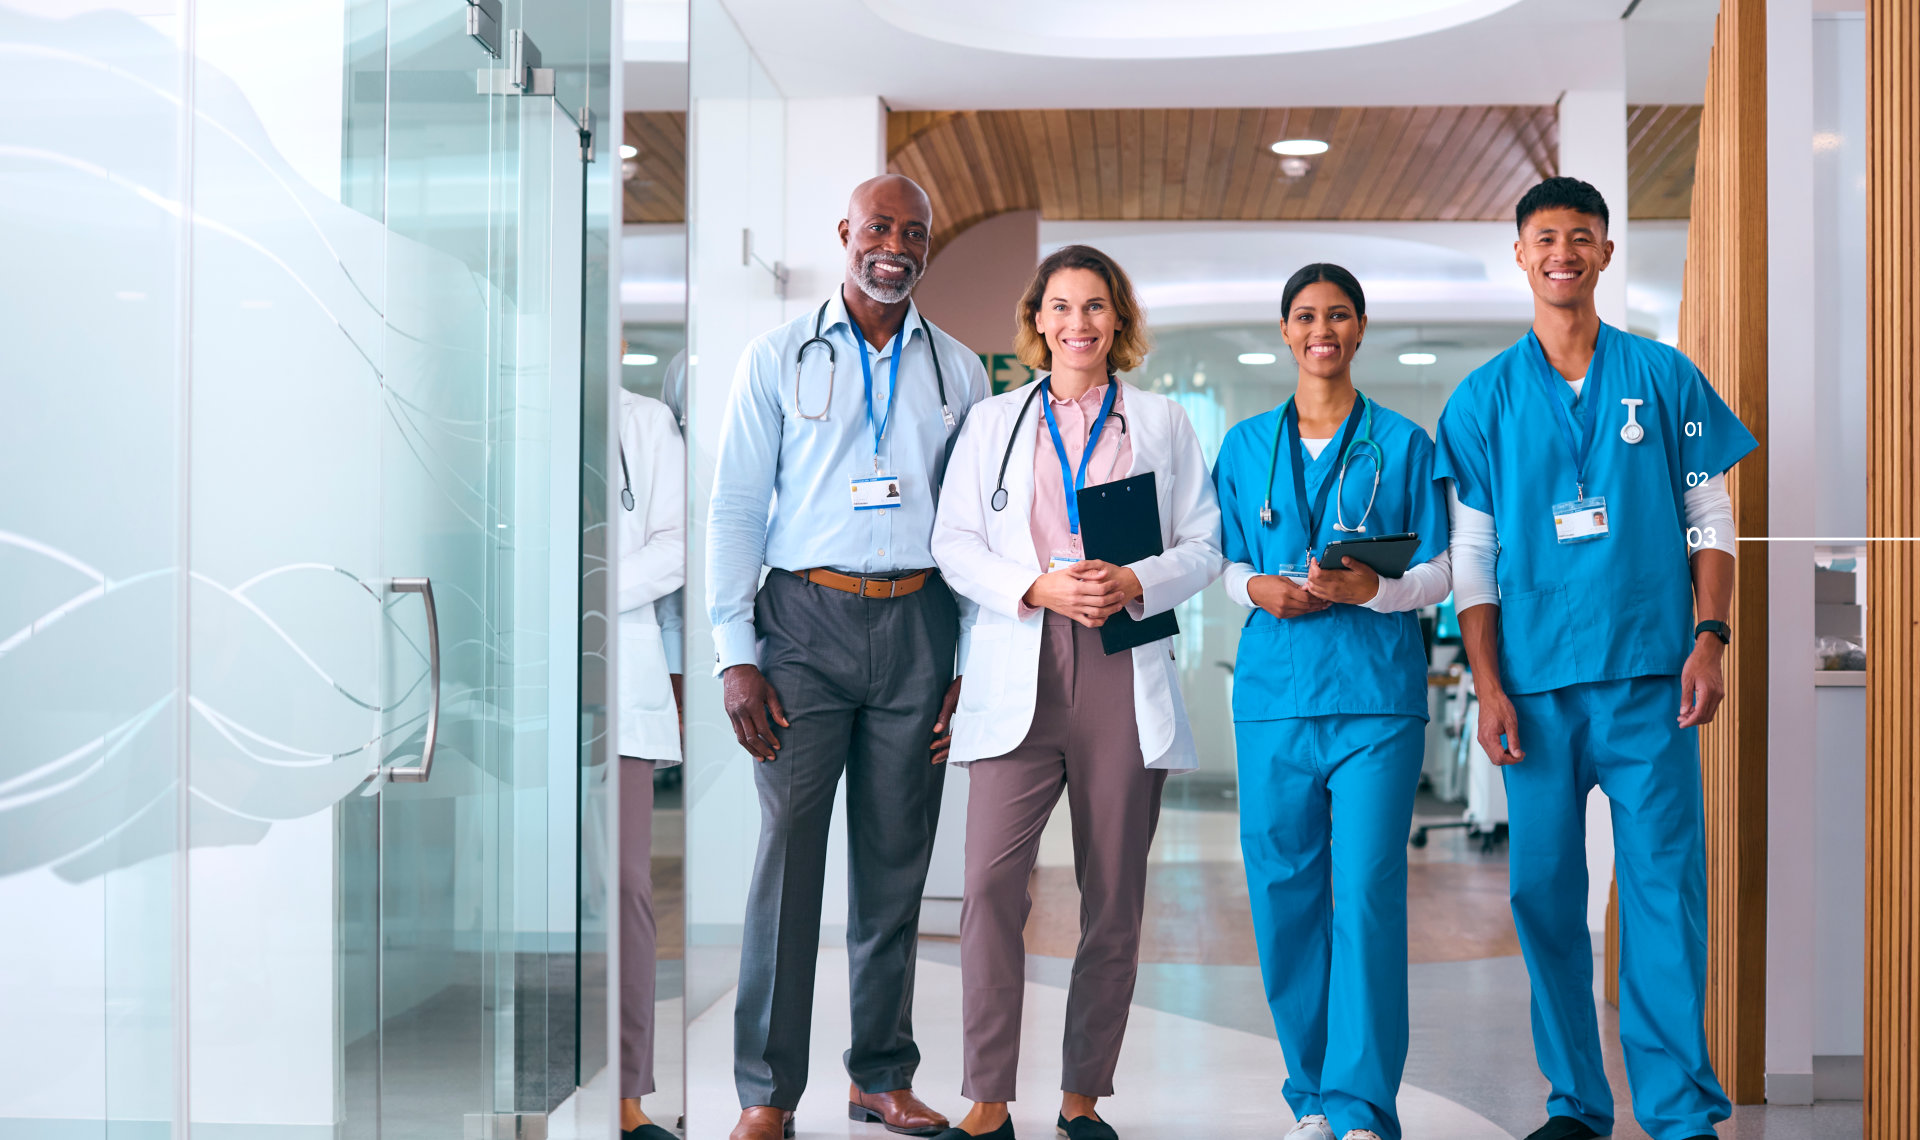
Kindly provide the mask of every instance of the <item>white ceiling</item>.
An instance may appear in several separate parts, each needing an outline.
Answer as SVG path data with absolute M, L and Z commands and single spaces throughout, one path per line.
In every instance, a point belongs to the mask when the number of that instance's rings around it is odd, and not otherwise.
M 1566 90 L 1626 87 L 1630 102 L 1687 102 L 1702 96 L 1715 0 L 1644 0 L 1629 21 L 1619 18 L 1629 0 L 1521 0 L 1482 18 L 1440 31 L 1368 45 L 1279 54 L 1256 35 L 1242 40 L 1266 54 L 1118 60 L 1035 56 L 1026 38 L 1018 48 L 999 49 L 979 44 L 1011 41 L 1013 32 L 992 30 L 1013 18 L 1014 0 L 960 4 L 945 0 L 721 0 L 782 93 L 794 98 L 879 94 L 896 110 L 1128 106 L 1291 106 L 1552 103 Z M 874 7 L 943 11 L 944 40 L 914 33 L 877 13 Z M 1192 6 L 1155 2 L 1184 15 Z M 1330 12 L 1367 6 L 1325 4 Z
M 1371 0 L 1364 4 L 1330 4 L 1322 0 L 1186 0 L 1178 5 L 1161 0 L 1054 0 L 1037 6 L 1029 0 L 973 0 L 958 6 L 947 0 L 863 0 L 868 8 L 896 27 L 931 40 L 987 50 L 1056 58 L 1123 59 L 1172 59 L 1283 54 L 1359 46 L 1433 32 L 1475 20 L 1512 6 L 1517 0 Z

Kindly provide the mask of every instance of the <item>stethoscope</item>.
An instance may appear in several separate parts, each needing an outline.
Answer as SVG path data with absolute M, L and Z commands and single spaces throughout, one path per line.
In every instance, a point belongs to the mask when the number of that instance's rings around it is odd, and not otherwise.
M 812 336 L 801 344 L 796 354 L 795 395 L 795 408 L 801 418 L 811 420 L 824 420 L 830 415 L 837 361 L 837 354 L 832 342 L 823 336 L 824 317 L 834 298 L 829 298 L 817 312 Z M 800 397 L 800 386 L 806 351 L 816 343 L 825 347 L 829 354 L 829 388 L 826 401 L 821 412 L 813 415 L 805 413 Z M 937 349 L 933 342 L 931 333 L 922 315 L 920 327 L 932 355 L 943 421 L 948 431 L 954 430 L 956 422 L 949 408 L 944 387 L 944 376 Z M 904 352 L 904 343 L 896 345 L 896 352 Z M 856 341 L 861 338 L 856 328 Z
M 1001 462 L 995 491 L 990 500 L 990 507 L 997 512 L 1003 511 L 1009 501 L 1004 485 L 1005 474 L 1016 443 L 1020 427 L 1034 400 L 1046 383 L 1040 382 L 1033 385 L 1029 395 L 1023 403 L 1014 423 Z M 1120 429 L 1123 435 L 1129 434 L 1126 417 L 1118 410 L 1109 412 L 1109 417 L 1120 420 Z M 1117 383 L 1113 377 L 1109 376 L 1108 383 Z M 1116 451 L 1115 462 L 1119 455 Z
M 620 500 L 624 509 L 631 512 L 635 509 L 635 498 L 631 490 L 627 461 L 624 451 L 624 443 L 618 446 L 622 470 L 623 484 Z
M 1372 423 L 1372 403 L 1356 391 L 1362 413 L 1358 437 L 1348 442 L 1341 454 L 1334 497 L 1336 510 L 1335 531 L 1352 534 L 1365 533 L 1367 521 L 1374 507 L 1384 465 L 1383 452 L 1371 435 Z M 1343 503 L 1344 481 L 1354 452 L 1363 447 L 1371 450 L 1368 456 L 1374 464 L 1373 481 L 1368 501 L 1356 525 L 1350 527 L 1344 523 Z M 1276 423 L 1265 498 L 1260 513 L 1261 523 L 1272 526 L 1276 517 L 1271 500 L 1272 488 L 1278 456 L 1283 446 L 1289 408 L 1294 404 L 1290 396 Z

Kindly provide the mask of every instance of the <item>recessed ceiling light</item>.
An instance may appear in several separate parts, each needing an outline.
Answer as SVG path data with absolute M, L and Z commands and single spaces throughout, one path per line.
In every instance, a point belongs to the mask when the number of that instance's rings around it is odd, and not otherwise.
M 623 365 L 632 366 L 645 366 L 657 363 L 657 355 L 642 353 L 630 353 L 622 356 L 621 361 Z
M 1245 365 L 1273 365 L 1277 359 L 1276 354 L 1263 352 L 1242 353 L 1238 357 L 1239 363 Z
M 620 156 L 624 159 L 629 159 L 637 157 L 638 153 L 638 148 L 630 144 L 623 144 L 620 148 Z
M 1398 359 L 1403 365 L 1416 366 L 1432 365 L 1437 362 L 1437 356 L 1431 353 L 1421 352 L 1406 352 L 1399 354 Z
M 1276 142 L 1270 147 L 1275 154 L 1290 156 L 1311 156 L 1326 153 L 1329 149 L 1329 144 L 1324 141 L 1313 139 L 1290 139 Z

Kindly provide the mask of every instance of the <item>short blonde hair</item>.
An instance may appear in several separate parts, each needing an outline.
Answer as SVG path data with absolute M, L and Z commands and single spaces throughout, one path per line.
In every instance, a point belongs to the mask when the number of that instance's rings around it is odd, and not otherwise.
M 1057 250 L 1042 261 L 1017 305 L 1014 346 L 1020 362 L 1040 372 L 1052 369 L 1051 350 L 1035 323 L 1052 277 L 1063 270 L 1084 269 L 1098 274 L 1106 283 L 1119 323 L 1106 362 L 1111 373 L 1127 372 L 1142 366 L 1150 347 L 1143 314 L 1127 275 L 1107 254 L 1087 245 L 1070 245 Z

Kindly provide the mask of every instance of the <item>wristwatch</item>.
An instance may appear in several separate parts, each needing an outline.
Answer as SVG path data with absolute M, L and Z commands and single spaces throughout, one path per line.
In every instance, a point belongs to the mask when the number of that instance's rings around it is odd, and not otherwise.
M 1715 636 L 1725 645 L 1730 644 L 1731 629 L 1727 622 L 1713 620 L 1704 620 L 1697 623 L 1694 629 L 1694 636 L 1696 640 L 1701 633 L 1711 633 Z

